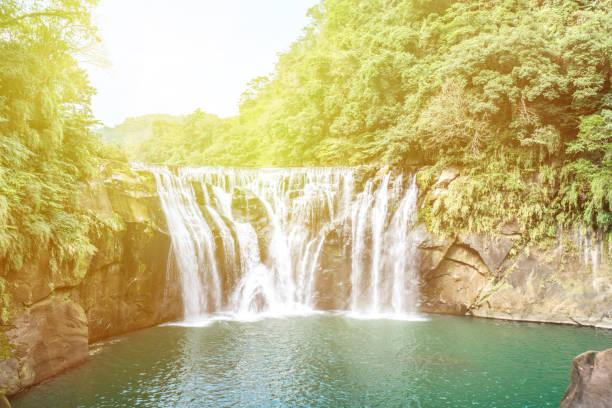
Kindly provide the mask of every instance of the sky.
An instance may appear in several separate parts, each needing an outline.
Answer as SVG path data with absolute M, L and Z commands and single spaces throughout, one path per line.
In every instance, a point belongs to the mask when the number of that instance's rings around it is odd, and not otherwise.
M 302 30 L 310 21 L 306 12 L 319 1 L 316 0 L 101 0 L 93 16 L 99 30 L 109 67 L 87 66 L 91 82 L 98 91 L 92 100 L 93 115 L 107 126 L 115 126 L 126 118 L 151 113 L 188 114 L 198 109 L 224 117 L 237 114 L 240 96 L 250 79 L 271 73 L 278 58 L 278 53 L 288 50 L 289 46 L 302 35 Z

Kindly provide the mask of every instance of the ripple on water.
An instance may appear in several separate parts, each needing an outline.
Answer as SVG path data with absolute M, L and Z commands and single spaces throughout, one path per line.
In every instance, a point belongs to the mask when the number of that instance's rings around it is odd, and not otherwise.
M 303 316 L 270 316 L 255 321 L 230 315 L 213 316 L 200 322 L 178 323 L 141 331 L 92 346 L 89 362 L 32 389 L 12 401 L 15 408 L 38 407 L 311 407 L 348 406 L 435 408 L 444 407 L 538 407 L 557 406 L 569 380 L 569 370 L 573 356 L 589 349 L 604 349 L 612 346 L 612 332 L 580 328 L 438 316 L 421 316 L 411 320 L 377 319 L 370 317 L 320 313 Z

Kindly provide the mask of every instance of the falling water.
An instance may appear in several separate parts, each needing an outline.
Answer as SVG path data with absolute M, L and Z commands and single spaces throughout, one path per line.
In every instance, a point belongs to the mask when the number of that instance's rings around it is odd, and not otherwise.
M 350 268 L 350 277 L 345 284 L 350 286 L 350 298 L 346 300 L 348 311 L 372 316 L 382 314 L 399 316 L 414 312 L 417 283 L 414 264 L 414 245 L 411 232 L 415 222 L 417 191 L 415 177 L 395 171 L 381 171 L 365 180 L 354 168 L 290 168 L 286 169 L 194 168 L 180 168 L 174 172 L 164 167 L 145 168 L 154 174 L 172 242 L 173 259 L 180 272 L 183 294 L 185 319 L 194 319 L 213 312 L 226 312 L 240 315 L 301 313 L 316 310 L 318 301 L 317 280 L 323 271 L 320 258 L 329 250 L 328 233 L 338 231 L 347 250 L 345 262 Z
M 220 280 L 214 254 L 212 233 L 197 204 L 192 188 L 185 178 L 175 177 L 167 168 L 157 168 L 153 173 L 156 180 L 162 208 L 166 216 L 169 232 L 172 238 L 172 250 L 174 254 L 174 258 L 180 271 L 184 308 L 185 319 L 195 318 L 210 310 L 218 309 L 221 305 L 221 291 Z M 205 285 L 208 290 L 203 290 Z

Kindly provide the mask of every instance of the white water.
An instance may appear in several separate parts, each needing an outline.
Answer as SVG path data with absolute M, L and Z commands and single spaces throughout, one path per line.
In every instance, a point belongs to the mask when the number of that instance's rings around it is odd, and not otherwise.
M 146 168 L 154 174 L 172 242 L 173 257 L 181 276 L 185 320 L 194 322 L 213 313 L 249 320 L 260 316 L 310 313 L 318 309 L 318 301 L 322 294 L 317 285 L 323 272 L 321 258 L 343 249 L 350 277 L 339 283 L 350 286 L 350 298 L 343 299 L 347 313 L 361 317 L 408 318 L 414 313 L 418 287 L 414 264 L 414 244 L 411 232 L 415 222 L 417 190 L 414 176 L 388 172 L 366 181 L 358 178 L 355 168 L 294 168 L 286 169 L 180 168 L 175 173 L 164 167 Z M 330 249 L 326 244 L 331 231 L 341 237 L 341 243 Z

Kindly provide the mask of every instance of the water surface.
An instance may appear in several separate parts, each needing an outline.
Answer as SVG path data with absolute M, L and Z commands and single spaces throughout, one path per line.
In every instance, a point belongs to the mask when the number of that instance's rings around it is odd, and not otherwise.
M 90 361 L 62 375 L 33 388 L 12 401 L 15 408 L 37 407 L 402 407 L 425 408 L 456 407 L 536 407 L 557 406 L 568 384 L 571 361 L 577 354 L 590 349 L 601 350 L 612 346 L 612 331 L 443 316 L 428 316 L 426 321 L 412 321 L 355 319 L 340 315 L 319 314 L 311 316 L 266 319 L 252 322 L 215 321 L 204 327 L 162 326 L 130 334 L 92 347 Z

